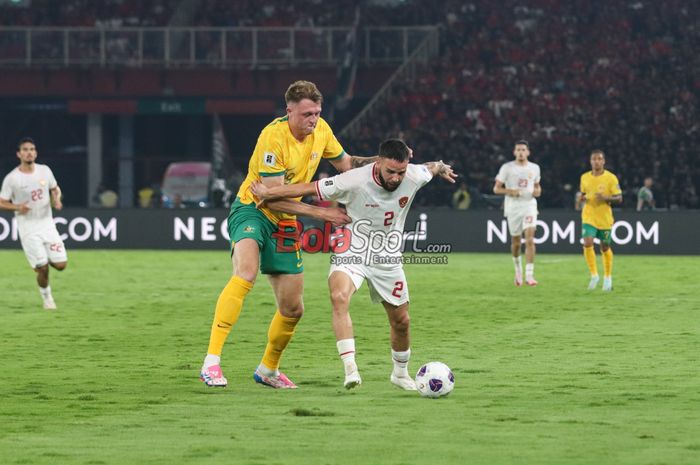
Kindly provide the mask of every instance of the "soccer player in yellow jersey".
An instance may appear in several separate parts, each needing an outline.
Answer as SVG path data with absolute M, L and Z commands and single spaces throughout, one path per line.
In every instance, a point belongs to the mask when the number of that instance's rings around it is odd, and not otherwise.
M 274 120 L 262 130 L 250 160 L 248 173 L 230 210 L 228 225 L 232 251 L 233 275 L 222 291 L 217 301 L 208 349 L 199 377 L 207 386 L 224 387 L 227 383 L 220 366 L 220 359 L 224 343 L 240 314 L 245 298 L 253 286 L 259 270 L 269 277 L 277 303 L 277 309 L 269 327 L 267 345 L 262 359 L 254 373 L 255 382 L 271 387 L 287 389 L 298 387 L 278 370 L 282 353 L 292 338 L 297 324 L 303 313 L 303 267 L 300 247 L 296 238 L 296 214 L 308 216 L 339 225 L 349 223 L 350 219 L 342 209 L 316 207 L 300 202 L 300 198 L 275 200 L 258 209 L 249 187 L 256 181 L 270 187 L 285 184 L 307 183 L 312 179 L 322 158 L 327 159 L 340 172 L 374 162 L 377 157 L 356 157 L 347 155 L 335 137 L 330 127 L 320 116 L 323 97 L 315 85 L 306 81 L 298 81 L 291 84 L 285 94 L 287 116 Z
M 612 276 L 613 254 L 611 247 L 611 232 L 614 222 L 611 204 L 622 202 L 622 194 L 617 177 L 612 173 L 604 169 L 605 163 L 605 153 L 601 150 L 592 150 L 590 157 L 592 170 L 582 175 L 580 181 L 580 189 L 576 198 L 576 209 L 580 210 L 583 205 L 582 224 L 583 250 L 585 259 L 590 271 L 591 277 L 588 287 L 589 291 L 595 289 L 599 281 L 594 246 L 594 239 L 599 239 L 604 271 L 603 291 L 612 291 Z

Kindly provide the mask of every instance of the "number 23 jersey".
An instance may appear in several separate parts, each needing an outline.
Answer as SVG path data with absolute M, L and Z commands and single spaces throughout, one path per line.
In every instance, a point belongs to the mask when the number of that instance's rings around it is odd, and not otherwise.
M 539 165 L 528 161 L 525 165 L 521 165 L 514 161 L 511 161 L 502 165 L 496 177 L 496 180 L 502 182 L 507 189 L 519 189 L 521 194 L 518 198 L 506 195 L 504 201 L 504 216 L 508 216 L 513 213 L 521 213 L 532 209 L 537 210 L 537 202 L 533 195 L 535 184 L 540 182 L 540 169 Z

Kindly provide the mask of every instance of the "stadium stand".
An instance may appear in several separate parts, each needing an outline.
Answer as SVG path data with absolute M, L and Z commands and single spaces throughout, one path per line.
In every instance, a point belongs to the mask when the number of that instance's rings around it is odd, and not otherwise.
M 700 171 L 697 149 L 698 125 L 699 58 L 696 52 L 700 37 L 697 6 L 680 1 L 662 5 L 653 2 L 531 1 L 523 2 L 446 2 L 447 15 L 443 23 L 442 54 L 415 80 L 402 83 L 400 93 L 360 131 L 361 137 L 348 141 L 350 151 L 366 153 L 388 134 L 400 134 L 413 145 L 421 159 L 442 158 L 451 161 L 480 192 L 490 192 L 497 167 L 511 156 L 512 141 L 526 137 L 533 145 L 533 158 L 543 167 L 544 207 L 570 206 L 580 173 L 588 169 L 588 150 L 597 147 L 605 149 L 611 169 L 617 173 L 627 194 L 647 176 L 655 177 L 662 205 L 671 208 L 697 208 Z M 430 186 L 428 203 L 448 205 L 450 191 L 438 183 Z
M 71 0 L 58 2 L 49 0 L 32 0 L 30 8 L 19 8 L 9 3 L 0 5 L 0 24 L 4 26 L 29 26 L 58 27 L 62 26 L 85 27 L 157 26 L 163 26 L 167 24 L 172 15 L 175 8 L 180 2 L 179 0 L 107 0 L 96 2 L 85 0 Z
M 506 2 L 434 0 L 428 10 L 422 1 L 401 2 L 399 6 L 366 4 L 361 26 L 439 24 L 441 29 L 441 54 L 412 79 L 401 82 L 391 101 L 372 111 L 372 116 L 353 137 L 342 141 L 350 153 L 372 153 L 385 136 L 401 135 L 414 147 L 418 161 L 440 158 L 450 161 L 465 178 L 473 194 L 490 193 L 497 167 L 511 157 L 512 141 L 524 137 L 532 143 L 533 159 L 543 167 L 543 208 L 572 206 L 579 175 L 588 168 L 588 154 L 591 148 L 602 148 L 607 154 L 609 167 L 618 175 L 629 199 L 645 177 L 654 177 L 657 206 L 671 209 L 700 207 L 697 187 L 700 183 L 700 157 L 697 150 L 699 125 L 700 58 L 696 52 L 700 46 L 698 3 L 673 0 L 661 3 L 644 0 L 627 2 L 530 0 Z M 183 3 L 197 4 L 193 14 L 181 21 L 190 26 L 219 27 L 268 26 L 346 26 L 355 2 L 348 0 L 338 2 L 272 0 L 267 2 L 211 0 L 192 2 L 173 0 L 109 0 L 102 2 L 33 0 L 30 10 L 0 5 L 0 24 L 7 26 L 166 26 Z M 427 188 L 420 201 L 435 205 L 449 205 L 453 188 L 436 182 Z M 197 55 L 207 56 L 219 43 L 198 42 Z M 474 195 L 472 207 L 487 206 L 480 195 Z

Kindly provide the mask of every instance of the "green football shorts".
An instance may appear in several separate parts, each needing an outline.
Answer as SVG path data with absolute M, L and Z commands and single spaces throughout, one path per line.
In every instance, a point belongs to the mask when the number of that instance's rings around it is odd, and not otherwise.
M 605 244 L 610 245 L 612 241 L 611 234 L 611 229 L 598 229 L 593 226 L 589 224 L 582 224 L 582 237 L 591 237 L 599 239 L 601 243 Z
M 228 218 L 228 229 L 232 251 L 238 241 L 248 238 L 254 239 L 258 244 L 260 251 L 260 269 L 262 274 L 298 274 L 303 272 L 303 262 L 296 223 L 282 223 L 278 226 L 271 221 L 253 204 L 242 204 L 237 197 L 232 205 Z

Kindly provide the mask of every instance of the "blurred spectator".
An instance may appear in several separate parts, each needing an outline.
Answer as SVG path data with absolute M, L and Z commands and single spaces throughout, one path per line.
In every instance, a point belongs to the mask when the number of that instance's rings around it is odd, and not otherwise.
M 639 188 L 637 195 L 637 203 L 636 207 L 637 211 L 648 210 L 654 210 L 656 206 L 654 196 L 651 188 L 653 185 L 653 179 L 650 177 L 645 177 L 643 186 Z
M 179 194 L 175 194 L 172 200 L 170 207 L 176 209 L 180 209 L 185 208 L 181 194 L 177 193 Z
M 452 197 L 452 207 L 458 210 L 466 210 L 470 208 L 471 202 L 471 196 L 467 188 L 467 183 L 462 182 L 458 188 L 454 193 Z
M 153 183 L 151 186 L 152 192 L 151 208 L 159 208 L 163 207 L 163 195 L 161 187 L 159 183 Z
M 149 208 L 153 206 L 152 203 L 154 195 L 154 190 L 149 187 L 144 187 L 138 191 L 138 203 L 140 208 Z
M 99 195 L 101 207 L 106 208 L 115 208 L 118 206 L 118 202 L 119 198 L 117 193 L 110 189 L 106 189 Z
M 211 206 L 215 208 L 222 208 L 228 204 L 232 192 L 226 188 L 226 183 L 225 179 L 218 178 L 213 180 L 212 184 L 211 193 Z
M 100 184 L 97 189 L 97 191 L 93 197 L 93 202 L 97 204 L 99 207 L 106 208 L 116 208 L 118 205 L 118 194 L 114 191 L 108 188 L 104 184 Z

